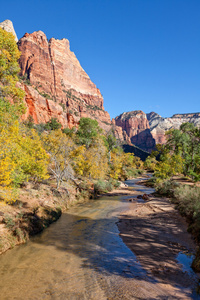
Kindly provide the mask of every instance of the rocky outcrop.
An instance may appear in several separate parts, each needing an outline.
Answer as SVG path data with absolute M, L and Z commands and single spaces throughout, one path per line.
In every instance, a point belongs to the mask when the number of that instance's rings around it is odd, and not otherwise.
M 72 127 L 77 125 L 81 117 L 89 117 L 97 120 L 102 128 L 108 131 L 111 123 L 109 114 L 104 110 L 103 103 L 103 98 L 99 90 L 83 69 L 80 64 L 74 53 L 70 51 L 69 42 L 67 39 L 57 40 L 53 38 L 48 41 L 46 36 L 42 31 L 38 31 L 31 34 L 26 33 L 19 41 L 18 45 L 21 55 L 19 62 L 21 69 L 21 77 L 24 81 L 26 94 L 25 100 L 27 107 L 27 112 L 23 117 L 25 120 L 30 114 L 36 123 L 48 121 L 54 115 L 61 123 L 63 127 Z
M 16 33 L 14 29 L 12 21 L 8 20 L 6 20 L 0 23 L 0 27 L 7 31 L 8 32 L 10 32 L 14 35 L 16 43 L 18 40 Z
M 130 138 L 131 143 L 137 146 L 146 151 L 150 151 L 155 149 L 155 144 L 164 144 L 166 141 L 165 132 L 171 129 L 179 129 L 182 124 L 187 122 L 192 123 L 196 126 L 200 127 L 200 113 L 178 114 L 173 115 L 171 118 L 162 118 L 158 113 L 153 112 L 146 114 L 141 111 L 133 111 L 129 112 L 126 112 L 115 118 L 116 119 L 111 122 L 122 128 L 117 130 L 118 134 L 121 141 L 124 137 L 124 130 L 126 133 L 126 141 Z
M 126 112 L 115 118 L 115 121 L 116 125 L 121 127 L 126 133 L 130 139 L 133 144 L 139 147 L 144 150 L 149 151 L 153 150 L 155 147 L 155 141 L 150 131 L 149 123 L 148 121 L 145 113 L 139 110 L 136 111 Z
M 159 143 L 162 144 L 166 143 L 165 132 L 171 129 L 179 129 L 181 125 L 182 124 L 187 122 L 192 123 L 196 126 L 200 126 L 200 113 L 179 114 L 174 115 L 170 118 L 163 118 L 159 115 L 154 112 L 152 112 L 146 115 L 149 122 L 151 133 L 156 142 L 157 145 Z

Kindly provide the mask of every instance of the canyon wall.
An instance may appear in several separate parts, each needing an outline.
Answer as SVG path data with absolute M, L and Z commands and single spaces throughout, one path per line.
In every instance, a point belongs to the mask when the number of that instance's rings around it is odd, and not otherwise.
M 126 133 L 130 139 L 131 143 L 139 147 L 144 150 L 148 151 L 152 151 L 155 147 L 155 141 L 150 131 L 150 127 L 145 113 L 140 110 L 135 111 L 122 113 L 122 114 L 115 118 L 116 125 L 121 127 Z
M 27 119 L 30 114 L 33 118 L 35 123 L 45 122 L 49 121 L 52 117 L 56 117 L 63 126 L 71 128 L 77 126 L 81 117 L 89 117 L 98 121 L 100 126 L 105 130 L 109 130 L 111 123 L 109 114 L 104 110 L 103 103 L 103 98 L 99 90 L 83 69 L 80 64 L 74 53 L 70 51 L 69 42 L 67 39 L 57 40 L 53 38 L 48 41 L 46 36 L 42 31 L 38 31 L 31 34 L 26 33 L 18 42 L 18 47 L 21 52 L 21 56 L 19 62 L 21 69 L 20 75 L 23 81 L 22 85 L 26 93 L 25 101 L 27 108 L 27 113 L 23 116 L 23 120 Z

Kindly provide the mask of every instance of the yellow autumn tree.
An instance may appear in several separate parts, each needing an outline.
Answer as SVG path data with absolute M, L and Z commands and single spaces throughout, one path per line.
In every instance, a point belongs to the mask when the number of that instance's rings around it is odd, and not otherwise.
M 54 130 L 48 133 L 43 133 L 42 137 L 43 145 L 50 157 L 50 163 L 48 167 L 50 172 L 56 180 L 57 185 L 57 189 L 59 188 L 63 180 L 67 180 L 71 178 L 73 178 L 72 157 L 72 150 L 73 152 L 75 146 L 73 140 L 59 129 L 58 130 Z
M 154 173 L 157 178 L 157 181 L 161 181 L 161 180 L 170 178 L 172 176 L 177 174 L 181 174 L 183 172 L 184 160 L 181 156 L 180 154 L 174 154 L 166 153 L 162 158 L 162 160 L 156 164 L 155 168 L 154 169 Z
M 20 51 L 19 51 L 13 34 L 6 31 L 1 28 L 0 29 L 0 98 L 7 99 L 11 99 L 14 103 L 18 103 L 19 104 L 24 96 L 24 92 L 19 88 L 16 85 L 16 84 L 18 80 L 18 75 L 20 71 L 18 60 L 20 56 Z
M 31 179 L 35 181 L 42 180 L 48 178 L 47 167 L 49 158 L 44 148 L 43 147 L 39 137 L 35 130 L 28 131 L 17 121 L 15 121 L 12 126 L 1 126 L 0 131 L 0 197 L 5 200 L 8 201 L 14 200 L 12 193 L 12 188 L 18 186 L 25 181 Z
M 110 161 L 109 176 L 114 179 L 119 179 L 121 172 L 122 174 L 123 160 L 122 155 L 123 151 L 122 150 L 118 148 L 115 148 L 111 151 L 110 156 Z
M 99 178 L 103 179 L 106 176 L 107 172 L 108 164 L 107 153 L 107 149 L 105 145 L 103 140 L 99 137 L 98 137 L 93 144 L 88 148 L 84 145 L 79 146 L 75 148 L 71 155 L 73 162 L 73 167 L 77 175 L 94 179 L 99 179 Z

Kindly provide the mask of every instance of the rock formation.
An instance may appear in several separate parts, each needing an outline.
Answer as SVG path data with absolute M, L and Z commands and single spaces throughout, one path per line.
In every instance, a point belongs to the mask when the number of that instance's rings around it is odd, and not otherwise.
M 46 36 L 42 31 L 38 31 L 31 34 L 26 33 L 19 41 L 18 45 L 21 55 L 19 62 L 21 69 L 21 77 L 25 83 L 24 88 L 26 92 L 25 102 L 28 108 L 27 112 L 23 117 L 25 120 L 30 114 L 36 123 L 46 122 L 52 117 L 56 117 L 61 123 L 63 127 L 72 127 L 77 125 L 81 117 L 89 117 L 98 121 L 100 126 L 105 130 L 109 130 L 111 123 L 109 114 L 104 110 L 103 103 L 103 98 L 99 90 L 83 69 L 80 64 L 74 53 L 70 51 L 69 42 L 67 39 L 57 40 L 53 38 L 48 41 Z
M 159 115 L 154 112 L 152 112 L 146 115 L 149 122 L 151 133 L 156 142 L 156 144 L 158 143 L 162 144 L 166 142 L 165 133 L 167 131 L 173 128 L 174 129 L 179 129 L 181 124 L 185 123 L 187 122 L 192 123 L 196 126 L 200 126 L 200 113 L 179 114 L 176 114 L 169 118 L 163 118 Z
M 0 23 L 0 27 L 7 31 L 8 32 L 10 32 L 14 35 L 16 43 L 18 40 L 16 33 L 14 29 L 12 21 L 8 20 L 6 20 Z
M 118 138 L 122 139 L 124 136 L 124 130 L 126 133 L 126 142 L 129 138 L 133 144 L 137 146 L 146 151 L 150 151 L 155 149 L 155 144 L 163 144 L 166 142 L 165 133 L 167 131 L 170 129 L 179 129 L 181 124 L 188 122 L 192 123 L 196 126 L 200 126 L 200 113 L 180 114 L 176 114 L 169 118 L 162 118 L 158 113 L 153 112 L 146 114 L 141 111 L 130 111 L 132 112 L 127 112 L 120 115 L 120 116 L 116 117 L 114 122 L 117 126 L 121 127 L 122 131 L 118 129 L 116 131 L 120 133 Z
M 115 118 L 115 121 L 116 125 L 121 127 L 126 133 L 130 139 L 133 144 L 139 147 L 144 150 L 149 151 L 153 150 L 155 147 L 155 141 L 151 134 L 148 120 L 145 113 L 139 110 L 137 111 L 126 112 Z

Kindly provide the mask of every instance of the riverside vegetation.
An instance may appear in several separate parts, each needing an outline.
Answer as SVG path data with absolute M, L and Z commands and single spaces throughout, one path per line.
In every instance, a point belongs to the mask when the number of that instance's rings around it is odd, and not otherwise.
M 46 124 L 35 124 L 30 116 L 26 122 L 21 123 L 20 118 L 25 112 L 25 106 L 23 102 L 24 93 L 18 86 L 19 79 L 18 74 L 20 70 L 18 63 L 20 53 L 12 34 L 7 32 L 0 28 L 0 229 L 1 233 L 0 242 L 0 253 L 17 244 L 26 241 L 29 235 L 37 233 L 54 221 L 61 215 L 61 211 L 73 203 L 111 190 L 119 184 L 119 180 L 124 180 L 142 172 L 143 162 L 131 153 L 124 153 L 111 131 L 105 134 L 99 126 L 97 121 L 89 118 L 81 118 L 78 130 L 74 128 L 70 129 L 61 129 L 61 125 L 56 119 L 52 119 Z
M 200 187 L 199 183 L 200 177 L 200 129 L 189 123 L 185 123 L 181 125 L 179 130 L 175 129 L 171 130 L 166 133 L 167 139 L 167 143 L 164 145 L 157 145 L 158 151 L 151 154 L 146 160 L 144 164 L 146 168 L 154 172 L 153 177 L 149 180 L 148 184 L 154 186 L 157 194 L 170 197 L 172 202 L 175 203 L 177 208 L 184 217 L 186 217 L 188 224 L 188 231 L 192 233 L 198 244 L 200 244 Z M 192 266 L 196 271 L 200 272 L 200 250 L 197 250 L 197 255 L 193 262 Z M 156 156 L 159 156 L 159 160 L 156 160 Z

